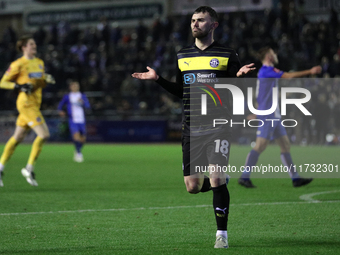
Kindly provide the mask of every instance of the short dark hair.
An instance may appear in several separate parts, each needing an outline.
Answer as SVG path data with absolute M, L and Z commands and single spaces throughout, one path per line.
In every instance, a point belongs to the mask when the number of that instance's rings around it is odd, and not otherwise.
M 71 78 L 73 79 L 68 79 L 67 82 L 69 86 L 73 83 L 78 83 L 80 86 L 80 81 L 79 83 L 78 79 L 75 79 Z
M 34 39 L 32 35 L 24 35 L 20 37 L 16 44 L 16 48 L 19 52 L 23 52 L 22 49 L 22 47 L 27 45 L 28 40 L 33 39 Z
M 218 20 L 218 16 L 215 10 L 208 6 L 201 6 L 197 8 L 194 12 L 195 13 L 203 13 L 208 12 L 212 20 L 212 21 L 217 22 Z
M 263 47 L 258 51 L 257 55 L 258 59 L 262 62 L 265 58 L 266 55 L 272 48 L 268 46 L 264 47 Z

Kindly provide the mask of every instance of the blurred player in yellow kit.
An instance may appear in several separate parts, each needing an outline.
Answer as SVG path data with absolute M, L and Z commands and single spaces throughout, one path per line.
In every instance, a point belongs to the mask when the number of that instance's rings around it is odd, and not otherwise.
M 13 135 L 7 142 L 0 159 L 0 186 L 3 186 L 2 178 L 5 165 L 12 155 L 17 145 L 23 140 L 30 129 L 34 131 L 37 136 L 33 142 L 31 152 L 26 167 L 20 171 L 30 185 L 37 186 L 38 184 L 35 179 L 34 171 L 34 163 L 40 154 L 43 144 L 50 136 L 48 128 L 40 111 L 40 107 L 42 99 L 42 89 L 49 83 L 56 83 L 51 75 L 45 74 L 44 69 L 44 62 L 40 59 L 36 57 L 37 47 L 34 39 L 30 36 L 22 36 L 17 42 L 17 49 L 24 54 L 23 56 L 10 64 L 10 66 L 2 78 L 0 84 L 0 88 L 5 89 L 18 90 L 18 95 L 16 104 L 19 115 L 16 122 L 16 128 Z

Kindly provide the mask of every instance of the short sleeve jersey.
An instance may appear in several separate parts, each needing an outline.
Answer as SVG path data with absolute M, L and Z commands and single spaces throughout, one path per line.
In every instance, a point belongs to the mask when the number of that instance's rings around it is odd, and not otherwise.
M 65 95 L 61 101 L 58 106 L 58 110 L 62 110 L 64 105 L 68 106 L 67 107 L 67 111 L 69 119 L 70 122 L 84 124 L 85 122 L 85 115 L 84 108 L 90 108 L 90 104 L 85 94 L 84 94 L 80 92 L 69 92 L 71 93 Z
M 274 87 L 278 87 L 278 78 L 281 78 L 284 72 L 274 67 L 270 66 L 263 65 L 260 69 L 258 73 L 257 96 L 258 110 L 267 110 L 271 108 L 273 103 L 273 95 L 272 90 Z M 279 107 L 277 107 L 275 111 L 272 114 L 264 116 L 258 116 L 258 118 L 279 118 L 281 117 Z
M 183 83 L 183 114 L 182 123 L 183 135 L 197 136 L 219 132 L 223 129 L 223 131 L 231 131 L 228 125 L 213 127 L 212 118 L 219 118 L 230 119 L 232 115 L 232 110 L 230 102 L 231 94 L 222 95 L 218 95 L 221 100 L 217 99 L 217 95 L 212 90 L 214 84 L 218 83 L 220 78 L 234 78 L 241 66 L 236 52 L 232 49 L 223 46 L 216 42 L 214 42 L 204 50 L 200 50 L 195 45 L 181 49 L 177 54 L 178 62 L 177 84 Z M 208 112 L 209 118 L 201 115 L 201 108 L 196 106 L 201 104 L 201 97 L 199 96 L 202 91 L 207 91 L 207 93 L 213 93 L 212 97 L 216 100 L 220 101 L 213 112 Z M 215 107 L 213 99 L 207 100 L 208 110 L 212 104 Z

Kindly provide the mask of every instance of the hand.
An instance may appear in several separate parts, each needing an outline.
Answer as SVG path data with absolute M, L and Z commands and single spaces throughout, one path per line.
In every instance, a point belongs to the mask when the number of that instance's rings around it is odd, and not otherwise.
M 157 74 L 154 69 L 153 69 L 148 66 L 147 65 L 148 72 L 138 73 L 134 73 L 133 72 L 132 77 L 143 80 L 156 80 L 154 81 L 158 80 L 159 76 Z
M 245 118 L 248 120 L 252 120 L 257 118 L 258 117 L 254 114 L 250 114 Z
M 252 64 L 245 65 L 239 69 L 239 71 L 237 73 L 237 77 L 239 77 L 249 73 L 250 72 L 256 69 L 254 66 L 253 68 L 254 64 L 255 63 L 250 63 Z
M 63 118 L 66 116 L 66 115 L 65 111 L 59 111 L 59 116 Z
M 310 72 L 312 75 L 321 73 L 322 69 L 321 66 L 315 66 L 311 68 L 310 71 Z
M 14 88 L 19 91 L 24 92 L 28 94 L 31 94 L 33 87 L 33 85 L 29 83 L 24 83 L 26 84 L 20 84 L 22 85 L 17 84 L 16 83 Z
M 81 106 L 85 105 L 84 104 L 83 98 L 82 100 L 81 97 L 78 101 L 78 105 Z
M 45 74 L 45 79 L 46 83 L 53 84 L 55 84 L 55 80 L 53 76 L 49 74 Z

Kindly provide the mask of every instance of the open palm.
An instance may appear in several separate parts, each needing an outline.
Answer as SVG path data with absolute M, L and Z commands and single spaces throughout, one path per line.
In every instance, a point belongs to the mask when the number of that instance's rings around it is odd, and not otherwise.
M 250 63 L 252 64 L 245 65 L 240 68 L 237 74 L 237 77 L 239 77 L 248 73 L 256 69 L 254 66 L 254 63 Z
M 132 77 L 139 79 L 146 80 L 157 80 L 158 78 L 158 76 L 154 69 L 153 69 L 148 66 L 147 67 L 148 71 L 146 72 L 138 73 L 134 73 L 133 72 Z

